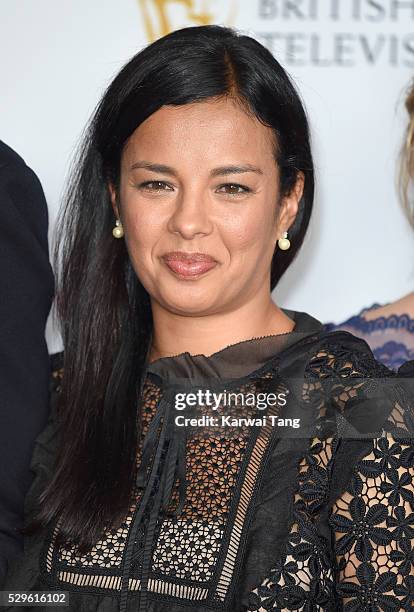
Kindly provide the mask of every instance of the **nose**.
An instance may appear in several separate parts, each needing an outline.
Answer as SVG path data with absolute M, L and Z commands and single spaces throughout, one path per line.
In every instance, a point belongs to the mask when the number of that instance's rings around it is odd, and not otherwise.
M 208 198 L 202 195 L 199 190 L 189 190 L 181 192 L 175 202 L 175 206 L 167 225 L 168 229 L 173 233 L 179 233 L 184 239 L 190 239 L 199 234 L 207 235 L 212 232 L 213 225 L 209 216 Z

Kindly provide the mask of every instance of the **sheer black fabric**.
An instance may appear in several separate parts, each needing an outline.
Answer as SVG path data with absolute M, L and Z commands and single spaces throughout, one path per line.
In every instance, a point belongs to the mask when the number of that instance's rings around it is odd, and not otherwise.
M 146 610 L 150 612 L 209 611 L 321 610 L 412 610 L 414 594 L 414 426 L 412 371 L 407 368 L 404 378 L 375 361 L 367 344 L 344 331 L 326 333 L 320 323 L 305 313 L 285 311 L 295 322 L 294 332 L 242 341 L 209 356 L 184 354 L 157 360 L 148 366 L 142 400 L 143 431 L 137 458 L 138 477 L 122 527 L 107 531 L 89 554 L 81 555 L 69 541 L 58 547 L 55 541 L 60 522 L 26 540 L 25 553 L 14 565 L 4 588 L 38 591 L 55 589 L 70 592 L 70 609 L 85 611 Z M 38 440 L 31 465 L 37 476 L 25 504 L 27 514 L 50 476 L 58 440 L 55 410 Z M 177 423 L 177 416 L 195 419 L 184 426 Z M 56 394 L 63 371 L 56 369 Z M 208 390 L 215 401 L 205 402 Z M 240 406 L 235 399 L 250 399 Z M 197 399 L 185 403 L 192 392 Z

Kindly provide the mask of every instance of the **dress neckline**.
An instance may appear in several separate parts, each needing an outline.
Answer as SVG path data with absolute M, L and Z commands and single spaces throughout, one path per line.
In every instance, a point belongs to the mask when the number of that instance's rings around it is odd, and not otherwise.
M 188 351 L 172 356 L 158 358 L 147 365 L 147 372 L 157 375 L 165 382 L 180 384 L 191 384 L 237 380 L 261 370 L 271 359 L 277 356 L 280 352 L 306 336 L 323 331 L 323 324 L 318 320 L 307 313 L 282 308 L 281 310 L 295 322 L 293 330 L 279 334 L 271 334 L 247 339 L 228 345 L 208 356 L 201 354 L 192 355 Z

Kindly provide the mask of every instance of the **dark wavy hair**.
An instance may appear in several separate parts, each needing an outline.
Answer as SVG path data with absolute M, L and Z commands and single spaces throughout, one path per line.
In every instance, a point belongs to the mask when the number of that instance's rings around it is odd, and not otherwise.
M 140 403 L 145 365 L 148 357 L 152 331 L 152 318 L 149 296 L 131 266 L 124 240 L 114 240 L 111 232 L 115 220 L 107 183 L 119 186 L 121 154 L 128 139 L 141 123 L 164 105 L 181 105 L 228 96 L 238 101 L 247 111 L 273 130 L 275 137 L 275 160 L 279 167 L 281 195 L 287 194 L 294 187 L 299 171 L 305 175 L 304 192 L 297 217 L 289 232 L 292 247 L 287 251 L 275 250 L 271 268 L 271 291 L 291 263 L 303 242 L 312 210 L 314 191 L 314 172 L 307 117 L 299 96 L 288 75 L 268 50 L 258 42 L 232 28 L 216 25 L 182 28 L 145 47 L 128 62 L 110 84 L 96 108 L 86 130 L 73 168 L 59 219 L 54 256 L 57 275 L 57 309 L 64 345 L 64 371 L 57 411 L 60 424 L 59 448 L 53 475 L 39 499 L 35 523 L 45 525 L 61 516 L 61 537 L 72 541 L 85 551 L 95 544 L 106 528 L 120 524 L 129 505 L 136 471 L 137 442 L 140 431 Z

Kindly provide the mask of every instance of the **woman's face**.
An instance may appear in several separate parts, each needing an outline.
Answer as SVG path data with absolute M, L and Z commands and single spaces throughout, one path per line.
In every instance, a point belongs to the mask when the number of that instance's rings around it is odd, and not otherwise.
M 281 199 L 279 191 L 279 174 L 273 153 L 273 131 L 246 114 L 236 103 L 226 98 L 179 106 L 164 106 L 141 124 L 130 137 L 122 155 L 119 194 L 110 186 L 113 206 L 123 225 L 127 249 L 135 272 L 153 300 L 162 307 L 177 314 L 202 315 L 212 314 L 238 307 L 261 291 L 269 295 L 271 262 L 276 242 L 293 222 L 303 187 L 301 176 L 294 191 L 288 197 Z M 186 256 L 199 252 L 207 256 L 207 261 L 187 261 Z

